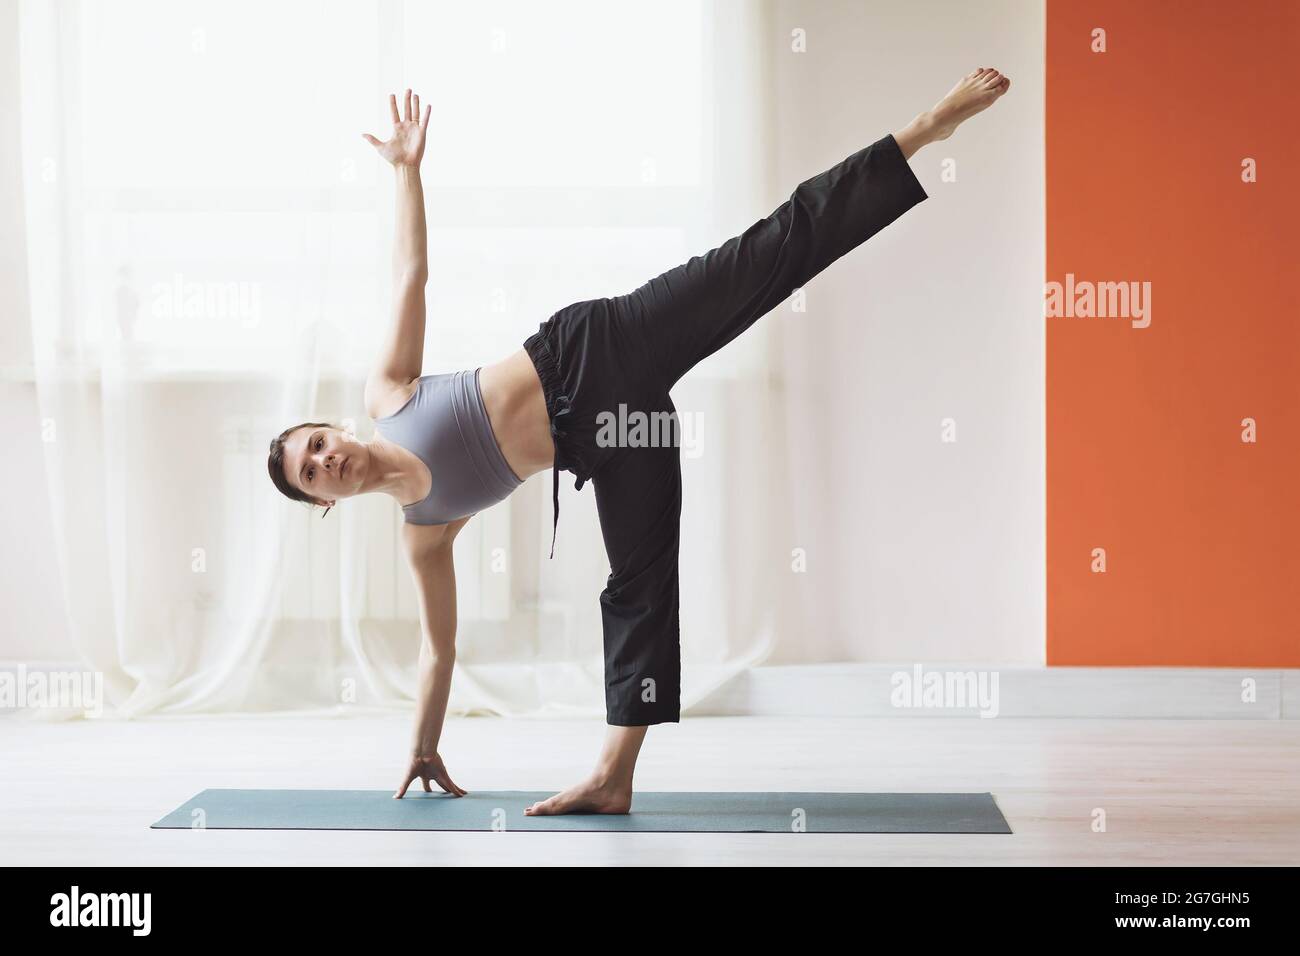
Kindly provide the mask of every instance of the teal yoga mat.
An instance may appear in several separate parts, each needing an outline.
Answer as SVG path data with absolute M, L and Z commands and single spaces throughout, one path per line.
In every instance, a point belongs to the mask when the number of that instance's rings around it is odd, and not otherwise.
M 326 790 L 206 789 L 153 824 L 154 829 L 238 829 L 528 831 L 900 833 L 1012 833 L 990 793 L 695 792 L 635 792 L 630 815 L 574 814 L 559 816 L 526 816 L 523 809 L 555 791 L 473 791 L 462 797 L 413 791 L 397 801 L 389 790 Z

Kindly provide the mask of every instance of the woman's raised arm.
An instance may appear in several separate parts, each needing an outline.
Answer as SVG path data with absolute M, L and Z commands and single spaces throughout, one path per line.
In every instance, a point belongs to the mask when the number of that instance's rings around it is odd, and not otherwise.
M 391 139 L 382 141 L 367 133 L 362 135 L 396 171 L 396 232 L 393 263 L 394 291 L 393 295 L 394 321 L 371 374 L 371 380 L 380 390 L 407 384 L 422 375 L 425 322 L 425 286 L 428 280 L 427 237 L 423 192 L 419 169 L 424 152 L 431 107 L 426 107 L 421 118 L 419 97 L 407 89 L 404 98 L 404 116 L 399 113 L 396 95 L 390 95 L 390 111 L 394 129 Z

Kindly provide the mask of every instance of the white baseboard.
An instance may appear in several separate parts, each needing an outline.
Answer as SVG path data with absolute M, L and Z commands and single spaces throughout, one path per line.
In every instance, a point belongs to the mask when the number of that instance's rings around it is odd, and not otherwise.
M 896 664 L 844 663 L 754 667 L 683 712 L 690 716 L 972 717 L 984 712 L 1001 717 L 1246 719 L 1300 719 L 1300 670 L 1271 668 L 1035 667 L 1020 665 L 999 668 L 969 664 Z M 915 692 L 919 665 L 921 688 L 948 683 L 954 689 L 978 689 L 982 680 L 985 698 L 993 707 L 970 706 L 980 696 L 941 694 L 933 707 Z
M 1300 720 L 1300 669 L 1254 668 L 1090 667 L 977 666 L 970 664 L 912 664 L 836 663 L 755 667 L 746 671 L 682 712 L 686 716 L 929 717 L 979 717 L 982 711 L 997 717 Z M 922 691 L 932 681 L 941 686 L 950 681 L 953 689 L 982 691 L 991 706 L 969 705 L 962 696 L 941 695 L 940 706 L 929 706 Z M 21 662 L 27 670 L 80 670 L 75 663 Z M 20 662 L 0 662 L 0 670 L 16 668 Z M 921 693 L 914 693 L 919 666 Z

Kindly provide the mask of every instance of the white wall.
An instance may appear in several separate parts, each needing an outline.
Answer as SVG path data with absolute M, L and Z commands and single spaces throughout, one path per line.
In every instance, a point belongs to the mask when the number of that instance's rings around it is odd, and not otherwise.
M 1038 0 L 1006 0 L 976 4 L 939 0 L 887 3 L 812 0 L 776 4 L 774 15 L 778 169 L 788 189 L 929 108 L 962 75 L 979 66 L 995 66 L 1013 79 L 1010 94 L 946 141 L 925 147 L 910 163 L 931 197 L 809 284 L 807 314 L 778 313 L 778 359 L 786 396 L 792 546 L 807 549 L 808 573 L 786 576 L 787 609 L 774 661 L 931 659 L 1039 663 L 1044 660 L 1044 335 L 1040 303 L 1044 269 L 1043 63 L 1044 7 Z M 941 420 L 955 418 L 957 442 L 940 442 Z M 807 53 L 789 53 L 790 33 L 805 30 Z M 955 162 L 956 182 L 940 181 L 946 161 Z

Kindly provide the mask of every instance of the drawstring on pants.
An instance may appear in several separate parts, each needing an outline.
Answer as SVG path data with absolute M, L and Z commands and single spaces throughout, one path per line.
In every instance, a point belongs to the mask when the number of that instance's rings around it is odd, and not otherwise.
M 560 470 L 565 469 L 577 472 L 586 470 L 581 460 L 581 456 L 573 455 L 569 449 L 561 449 L 561 440 L 569 436 L 561 420 L 572 412 L 572 401 L 570 395 L 558 393 L 562 382 L 557 363 L 547 341 L 545 322 L 539 332 L 529 337 L 524 344 L 542 383 L 550 419 L 550 429 L 554 447 L 553 470 L 553 530 L 550 556 L 553 560 L 556 540 L 558 535 Z M 574 489 L 580 491 L 587 480 L 587 475 L 578 475 Z
M 559 460 L 559 440 L 567 435 L 566 431 L 558 427 L 558 419 L 569 414 L 571 409 L 571 402 L 569 396 L 561 394 L 556 397 L 556 404 L 557 410 L 550 423 L 550 428 L 555 448 L 553 468 L 553 538 L 551 548 L 550 558 L 553 559 L 555 543 L 558 530 L 559 504 L 559 479 L 561 466 Z M 576 488 L 581 489 L 582 479 L 579 479 Z

